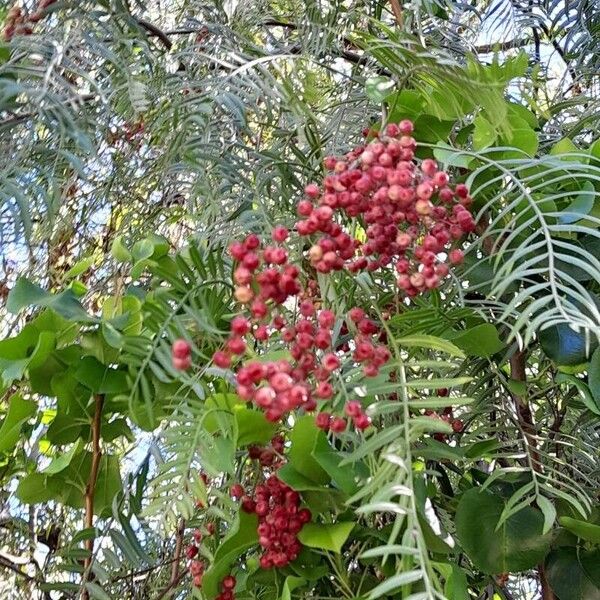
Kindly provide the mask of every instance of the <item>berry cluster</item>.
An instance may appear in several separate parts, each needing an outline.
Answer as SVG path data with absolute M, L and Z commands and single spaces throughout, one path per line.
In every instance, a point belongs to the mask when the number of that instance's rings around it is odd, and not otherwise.
M 45 15 L 45 9 L 55 3 L 58 0 L 40 0 L 34 12 L 26 15 L 19 6 L 14 5 L 9 9 L 2 34 L 2 39 L 7 42 L 11 40 L 16 35 L 31 35 L 33 32 L 33 25 L 41 20 Z
M 275 336 L 289 346 L 291 359 L 265 362 L 252 360 L 236 365 L 237 394 L 243 399 L 252 402 L 264 411 L 267 419 L 275 423 L 289 412 L 300 409 L 310 412 L 317 408 L 317 400 L 330 400 L 335 393 L 331 381 L 339 371 L 341 364 L 340 353 L 350 351 L 348 343 L 341 343 L 334 349 L 332 342 L 336 316 L 331 310 L 318 308 L 313 284 L 304 289 L 298 280 L 299 270 L 288 262 L 288 253 L 281 246 L 269 245 L 263 248 L 259 238 L 252 234 L 243 241 L 234 243 L 230 248 L 231 255 L 239 263 L 234 270 L 235 298 L 247 307 L 248 314 L 234 317 L 230 326 L 231 332 L 224 349 L 214 353 L 213 360 L 216 365 L 223 368 L 231 367 L 233 358 L 246 354 L 250 339 L 257 344 Z M 349 334 L 349 326 L 356 330 L 356 343 L 352 357 L 355 362 L 362 365 L 366 376 L 376 376 L 380 368 L 389 360 L 390 354 L 385 345 L 378 343 L 376 337 L 381 335 L 379 327 L 359 308 L 352 308 L 342 328 L 342 333 Z M 329 421 L 327 413 L 318 420 L 321 427 L 338 433 L 346 429 L 346 420 L 341 417 Z M 366 429 L 371 421 L 363 412 L 353 408 L 348 413 L 357 429 Z M 292 320 L 286 319 L 279 307 L 290 298 L 297 298 L 297 310 Z M 277 226 L 273 231 L 273 240 L 281 244 L 288 238 L 288 230 Z
M 459 433 L 464 429 L 464 424 L 462 420 L 453 417 L 453 408 L 450 406 L 446 406 L 443 410 L 442 414 L 430 409 L 425 410 L 425 415 L 442 420 L 450 425 L 455 433 Z M 444 397 L 449 396 L 449 389 L 443 388 L 438 390 L 437 396 Z M 447 439 L 447 435 L 442 433 L 435 433 L 434 438 L 439 441 L 444 441 Z
M 273 466 L 276 468 L 281 464 L 279 459 L 283 455 L 285 439 L 280 435 L 275 435 L 271 441 L 270 446 L 265 447 L 254 445 L 248 447 L 248 454 L 251 459 L 259 461 L 260 465 L 265 467 L 269 466 Z
M 462 262 L 464 253 L 457 247 L 451 248 L 465 234 L 474 230 L 475 222 L 469 210 L 472 201 L 464 184 L 450 187 L 448 174 L 440 170 L 433 159 L 425 159 L 419 164 L 415 159 L 416 140 L 412 137 L 413 127 L 412 121 L 407 120 L 388 125 L 384 134 L 364 146 L 358 147 L 341 158 L 327 157 L 324 162 L 329 173 L 324 177 L 321 188 L 313 182 L 305 187 L 306 198 L 299 202 L 297 209 L 302 219 L 295 224 L 299 235 L 321 234 L 307 254 L 316 271 L 324 273 L 347 268 L 352 272 L 371 271 L 390 265 L 396 269 L 398 286 L 410 297 L 439 286 L 449 272 L 446 256 L 452 265 Z M 335 220 L 336 210 L 348 217 L 361 217 L 366 227 L 367 241 L 363 244 L 350 237 Z
M 311 520 L 312 516 L 310 510 L 306 508 L 300 508 L 300 495 L 284 483 L 275 475 L 271 475 L 264 484 L 260 484 L 256 487 L 254 497 L 245 495 L 241 498 L 243 510 L 248 513 L 254 513 L 258 516 L 259 524 L 257 530 L 259 537 L 259 543 L 264 550 L 260 560 L 260 568 L 267 569 L 273 567 L 281 568 L 296 559 L 301 549 L 301 545 L 297 537 L 303 526 Z
M 186 370 L 191 366 L 192 362 L 191 357 L 192 349 L 190 344 L 186 340 L 178 339 L 173 343 L 171 348 L 172 358 L 172 363 L 174 368 L 180 370 Z
M 194 559 L 190 561 L 189 570 L 192 576 L 193 585 L 196 587 L 201 587 L 204 573 L 205 569 L 205 564 L 201 561 Z
M 234 587 L 235 589 L 236 581 L 235 576 L 229 575 L 222 580 L 221 585 L 221 593 L 217 596 L 216 596 L 215 600 L 235 600 Z

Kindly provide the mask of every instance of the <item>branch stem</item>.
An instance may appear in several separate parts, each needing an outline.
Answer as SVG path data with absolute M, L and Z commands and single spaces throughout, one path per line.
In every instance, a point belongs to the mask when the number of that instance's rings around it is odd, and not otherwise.
M 94 396 L 94 415 L 91 428 L 92 438 L 92 462 L 90 474 L 85 490 L 85 528 L 92 529 L 94 522 L 94 500 L 95 490 L 102 454 L 100 446 L 101 418 L 104 399 L 102 395 L 98 394 Z M 86 548 L 91 555 L 84 560 L 85 570 L 83 580 L 83 587 L 81 595 L 82 600 L 89 600 L 89 593 L 85 587 L 85 580 L 90 578 L 90 570 L 92 562 L 92 555 L 94 547 L 94 538 L 88 538 L 85 543 Z

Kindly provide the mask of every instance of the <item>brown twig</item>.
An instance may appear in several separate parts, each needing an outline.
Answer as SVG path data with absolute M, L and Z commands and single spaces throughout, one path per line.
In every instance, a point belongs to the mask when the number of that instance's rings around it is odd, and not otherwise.
M 91 430 L 92 434 L 92 462 L 90 474 L 85 490 L 85 528 L 92 528 L 94 523 L 93 519 L 94 515 L 94 501 L 95 489 L 102 455 L 100 446 L 101 418 L 104 399 L 103 395 L 95 395 L 94 398 L 95 407 Z M 91 567 L 94 544 L 94 538 L 88 538 L 85 543 L 86 548 L 91 555 L 85 558 L 84 565 L 85 571 L 83 584 L 87 576 L 89 579 L 89 571 Z M 82 600 L 89 600 L 89 594 L 84 585 L 81 593 Z
M 180 519 L 177 530 L 176 537 L 176 544 L 174 556 L 174 560 L 172 565 L 171 574 L 171 578 L 170 582 L 171 584 L 178 579 L 179 575 L 179 568 L 183 546 L 183 540 L 185 528 L 185 521 L 182 519 Z
M 531 410 L 526 400 L 515 393 L 511 393 L 521 427 L 531 449 L 531 461 L 533 469 L 538 473 L 542 471 L 541 461 L 535 438 L 535 427 Z M 517 350 L 510 359 L 511 375 L 512 379 L 523 382 L 526 382 L 526 351 Z M 542 600 L 556 600 L 545 576 L 544 564 L 540 563 L 537 568 L 540 583 L 542 590 Z
M 155 600 L 161 600 L 166 597 L 167 597 L 170 592 L 177 586 L 186 575 L 186 571 L 182 571 L 173 582 L 172 580 L 167 587 L 159 593 Z
M 399 0 L 390 0 L 391 8 L 399 28 L 403 28 L 403 15 L 402 8 L 400 5 Z

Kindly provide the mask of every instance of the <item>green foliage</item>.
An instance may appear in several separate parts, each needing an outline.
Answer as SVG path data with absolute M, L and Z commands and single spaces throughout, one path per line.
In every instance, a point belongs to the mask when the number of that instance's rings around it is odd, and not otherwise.
M 223 576 L 236 575 L 236 598 L 299 600 L 318 598 L 458 600 L 487 596 L 522 599 L 524 589 L 550 587 L 559 600 L 600 599 L 598 478 L 600 222 L 597 72 L 598 16 L 591 2 L 541 2 L 482 3 L 476 11 L 451 1 L 416 2 L 398 18 L 386 3 L 208 2 L 201 6 L 180 0 L 160 4 L 55 3 L 35 26 L 33 35 L 16 35 L 0 48 L 0 166 L 0 503 L 7 536 L 0 568 L 14 599 L 41 593 L 94 598 L 217 598 Z M 294 228 L 296 202 L 306 182 L 319 179 L 322 159 L 356 145 L 362 126 L 375 130 L 406 118 L 415 122 L 419 159 L 434 157 L 470 188 L 478 228 L 466 239 L 466 257 L 446 286 L 406 303 L 399 299 L 393 273 L 315 275 L 294 233 L 287 248 L 305 277 L 318 280 L 321 304 L 336 314 L 335 338 L 352 348 L 355 333 L 341 328 L 348 307 L 361 305 L 381 326 L 393 359 L 372 379 L 353 364 L 344 364 L 330 405 L 341 414 L 345 402 L 358 399 L 373 423 L 364 433 L 348 430 L 337 436 L 318 430 L 311 415 L 296 414 L 276 425 L 238 396 L 233 372 L 213 366 L 211 357 L 223 344 L 236 311 L 227 243 L 252 231 L 267 237 L 275 223 Z M 305 547 L 296 561 L 281 569 L 260 570 L 256 516 L 244 513 L 228 491 L 237 482 L 248 492 L 275 470 L 313 513 L 298 537 Z M 194 586 L 183 555 L 196 530 L 203 535 L 198 557 L 207 566 L 201 589 Z M 283 436 L 284 448 L 274 467 L 248 460 L 250 446 L 268 447 L 275 434 Z M 272 341 L 249 349 L 247 357 L 265 361 L 289 356 L 289 348 Z M 177 338 L 191 344 L 193 368 L 175 370 L 170 348 Z M 41 543 L 46 557 L 37 567 L 29 559 Z M 569 83 L 554 78 L 555 62 L 572 77 Z M 362 240 L 366 223 L 345 223 Z M 508 53 L 493 43 L 512 39 Z

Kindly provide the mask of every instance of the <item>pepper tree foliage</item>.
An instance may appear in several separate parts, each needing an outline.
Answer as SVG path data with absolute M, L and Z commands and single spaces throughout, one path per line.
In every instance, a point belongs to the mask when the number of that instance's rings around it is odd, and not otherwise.
M 0 48 L 2 320 L 0 406 L 0 589 L 5 598 L 411 598 L 555 598 L 569 600 L 600 598 L 600 530 L 598 454 L 600 402 L 598 331 L 600 145 L 594 140 L 598 125 L 598 14 L 593 2 L 548 0 L 532 2 L 195 2 L 172 0 L 162 3 L 28 2 L 2 9 L 5 42 Z M 239 364 L 212 358 L 225 347 L 235 317 L 248 313 L 236 292 L 229 244 L 255 233 L 267 243 L 276 225 L 293 229 L 306 184 L 324 180 L 323 158 L 342 155 L 363 142 L 360 131 L 408 119 L 414 123 L 417 161 L 433 159 L 470 192 L 475 229 L 456 242 L 466 255 L 440 286 L 406 301 L 389 270 L 316 272 L 316 239 L 291 232 L 284 245 L 317 311 L 331 311 L 333 348 L 346 344 L 330 400 L 318 399 L 318 410 L 343 415 L 346 403 L 358 400 L 369 427 L 325 433 L 302 407 L 271 423 L 259 406 L 238 396 Z M 287 529 L 294 514 L 309 516 L 286 545 L 301 544 L 292 561 L 263 565 L 256 505 L 267 477 L 289 512 L 278 529 Z M 367 376 L 350 356 L 358 340 L 348 312 L 354 306 L 367 312 L 389 354 L 378 372 Z M 249 343 L 244 362 L 287 360 L 294 341 L 274 333 L 266 343 Z M 363 216 L 337 214 L 338 225 L 363 242 L 369 230 Z M 190 368 L 175 369 L 171 350 L 177 339 L 189 343 Z M 280 310 L 292 322 L 298 305 L 287 301 Z

